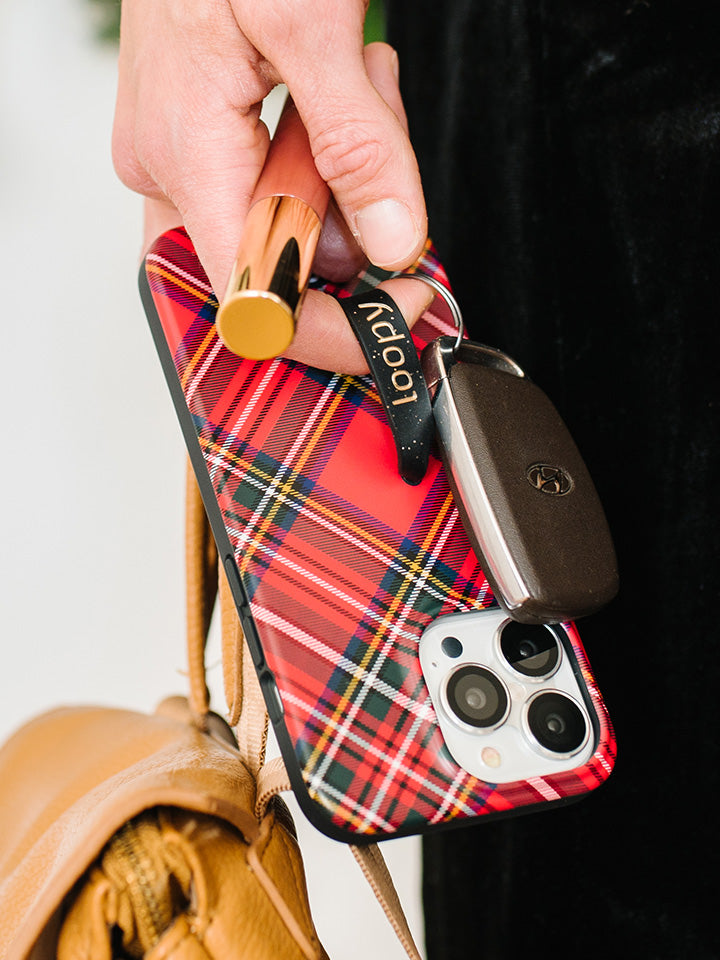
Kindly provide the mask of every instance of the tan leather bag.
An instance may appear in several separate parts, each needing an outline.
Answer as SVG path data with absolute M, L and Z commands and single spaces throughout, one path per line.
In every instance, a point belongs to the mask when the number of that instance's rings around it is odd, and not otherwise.
M 220 582 L 224 674 L 230 724 L 210 712 L 204 670 L 204 644 L 218 587 L 217 557 L 194 479 L 189 476 L 187 507 L 187 610 L 190 696 L 166 699 L 153 715 L 101 707 L 70 707 L 51 711 L 26 724 L 0 750 L 0 959 L 9 960 L 116 960 L 139 957 L 149 960 L 321 960 L 327 956 L 318 939 L 310 913 L 302 861 L 290 815 L 278 794 L 290 786 L 281 760 L 264 761 L 268 719 L 228 589 Z M 409 956 L 420 960 L 389 875 L 377 847 L 351 848 Z

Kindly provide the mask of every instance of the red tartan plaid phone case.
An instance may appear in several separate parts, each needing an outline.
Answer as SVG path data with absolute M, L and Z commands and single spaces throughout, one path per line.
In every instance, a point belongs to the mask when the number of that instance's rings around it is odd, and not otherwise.
M 433 456 L 423 482 L 411 487 L 399 478 L 394 443 L 371 379 L 336 375 L 286 360 L 246 361 L 229 352 L 217 338 L 214 322 L 217 302 L 185 231 L 177 229 L 160 236 L 148 253 L 140 277 L 141 292 L 154 337 L 294 790 L 307 816 L 333 838 L 356 843 L 421 832 L 580 796 L 605 781 L 613 766 L 615 738 L 575 627 L 565 624 L 566 639 L 585 684 L 594 745 L 588 762 L 558 774 L 499 784 L 473 776 L 455 762 L 447 750 L 421 668 L 417 645 L 425 629 L 441 615 L 488 608 L 495 601 L 462 527 L 440 461 Z M 454 332 L 447 323 L 428 312 L 412 330 L 417 345 Z M 441 268 L 429 249 L 416 268 L 446 281 Z

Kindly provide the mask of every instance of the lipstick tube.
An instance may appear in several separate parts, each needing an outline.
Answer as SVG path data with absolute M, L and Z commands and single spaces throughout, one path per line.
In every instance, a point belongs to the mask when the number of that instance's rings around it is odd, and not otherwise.
M 251 203 L 232 274 L 216 320 L 218 335 L 230 350 L 242 357 L 259 360 L 282 355 L 292 342 L 329 199 L 329 189 L 316 170 L 307 134 L 292 99 L 287 98 Z

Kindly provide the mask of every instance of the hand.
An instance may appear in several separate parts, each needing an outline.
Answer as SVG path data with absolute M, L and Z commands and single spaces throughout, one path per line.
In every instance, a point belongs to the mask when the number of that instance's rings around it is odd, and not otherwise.
M 397 57 L 386 44 L 361 45 L 365 0 L 212 0 L 123 0 L 118 94 L 113 139 L 113 159 L 122 182 L 148 197 L 146 223 L 149 240 L 168 227 L 185 224 L 216 293 L 224 293 L 251 197 L 268 148 L 268 132 L 260 118 L 261 101 L 278 82 L 286 82 L 306 126 L 318 170 L 331 188 L 337 207 L 329 211 L 316 262 L 317 271 L 339 281 L 356 273 L 365 256 L 382 267 L 402 270 L 418 257 L 426 237 L 426 216 L 418 170 L 410 142 L 397 82 Z M 365 372 L 365 362 L 339 306 L 331 298 L 312 290 L 307 295 L 289 357 L 347 373 Z M 432 291 L 413 281 L 392 281 L 392 293 L 411 324 L 431 300 Z

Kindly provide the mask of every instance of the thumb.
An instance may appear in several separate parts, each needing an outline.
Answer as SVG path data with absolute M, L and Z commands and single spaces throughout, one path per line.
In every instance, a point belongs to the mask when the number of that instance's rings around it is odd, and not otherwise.
M 345 55 L 343 64 L 324 62 L 332 77 L 312 79 L 309 90 L 307 75 L 287 82 L 308 133 L 317 169 L 328 184 L 353 234 L 370 261 L 385 269 L 401 269 L 411 264 L 420 254 L 427 236 L 427 218 L 417 162 L 405 128 L 405 118 L 398 86 L 397 55 L 387 44 L 372 44 L 352 63 Z

